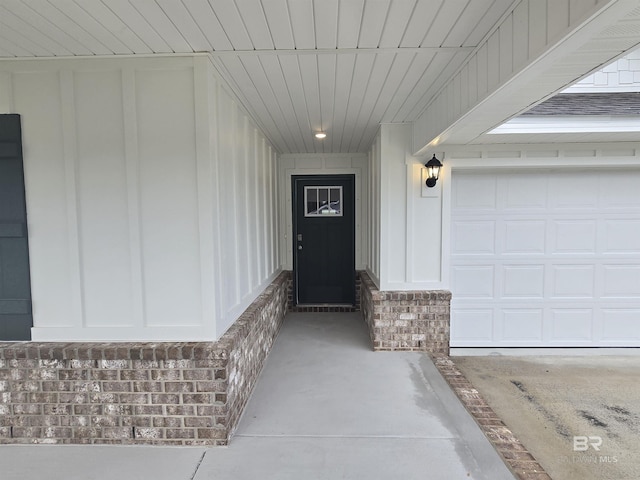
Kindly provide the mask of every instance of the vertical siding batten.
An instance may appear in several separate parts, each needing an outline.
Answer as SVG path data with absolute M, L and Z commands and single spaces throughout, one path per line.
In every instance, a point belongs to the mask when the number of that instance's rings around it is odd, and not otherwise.
M 238 253 L 240 285 L 239 299 L 241 303 L 246 295 L 250 294 L 252 285 L 251 272 L 252 255 L 251 242 L 249 234 L 250 228 L 249 224 L 250 212 L 250 207 L 249 192 L 251 188 L 250 166 L 249 163 L 250 141 L 248 122 L 247 116 L 236 106 L 238 114 L 237 118 L 238 122 L 237 127 L 238 134 L 236 137 L 237 147 L 236 154 L 236 160 L 238 168 L 236 171 L 236 191 L 238 195 L 239 203 L 239 216 L 235 220 L 239 234 L 236 239 L 241 248 Z
M 268 146 L 269 156 L 269 163 L 270 187 L 271 191 L 269 208 L 271 221 L 270 226 L 271 261 L 270 272 L 282 266 L 283 260 L 281 245 L 282 242 L 278 233 L 278 227 L 280 223 L 281 214 L 278 208 L 279 188 L 280 181 L 277 172 L 277 156 L 272 146 Z
M 515 72 L 520 69 L 528 62 L 529 42 L 528 7 L 526 2 L 522 2 L 517 5 L 513 12 L 513 34 L 511 42 L 513 51 L 513 68 Z
M 9 72 L 0 72 L 0 113 L 15 113 L 15 108 L 13 102 L 13 75 Z
M 142 246 L 140 190 L 140 170 L 138 150 L 138 138 L 135 84 L 135 72 L 133 67 L 125 64 L 122 68 L 122 81 L 123 125 L 125 148 L 126 180 L 131 267 L 133 303 L 133 325 L 138 328 L 143 328 L 146 323 L 145 289 L 144 284 Z
M 210 148 L 211 142 L 210 137 L 211 133 L 209 115 L 209 97 L 207 61 L 204 57 L 194 58 L 194 92 L 196 160 L 198 207 L 198 225 L 200 257 L 199 261 L 200 269 L 201 302 L 203 330 L 207 332 L 214 339 L 217 335 L 215 327 L 216 310 L 215 279 L 216 264 L 215 257 L 213 210 L 215 206 L 213 198 L 213 169 Z
M 269 228 L 268 205 L 268 199 L 269 189 L 268 184 L 269 180 L 268 175 L 268 161 L 266 145 L 266 139 L 260 136 L 260 132 L 256 129 L 256 149 L 259 162 L 259 169 L 260 173 L 258 183 L 259 187 L 259 191 L 256 197 L 256 210 L 260 220 L 260 228 L 261 242 L 258 246 L 259 256 L 259 283 L 265 281 L 269 267 L 269 259 L 270 253 L 268 241 L 269 237 L 268 226 Z
M 207 88 L 209 93 L 207 97 L 207 103 L 209 123 L 209 153 L 212 171 L 212 195 L 213 207 L 211 211 L 211 220 L 214 231 L 214 289 L 212 293 L 215 297 L 215 316 L 214 320 L 216 333 L 216 337 L 220 336 L 218 322 L 223 316 L 225 309 L 225 300 L 222 286 L 224 279 L 223 275 L 224 267 L 222 252 L 222 232 L 223 226 L 220 205 L 221 197 L 221 169 L 220 164 L 219 99 L 220 87 L 214 75 L 213 65 L 208 60 L 207 65 Z
M 374 144 L 374 150 L 372 156 L 370 182 L 371 180 L 370 189 L 372 193 L 371 224 L 370 236 L 371 244 L 371 256 L 370 263 L 371 273 L 373 274 L 372 278 L 378 287 L 380 287 L 380 240 L 381 234 L 380 227 L 381 205 L 380 189 L 381 175 L 381 131 L 379 131 Z
M 405 166 L 406 188 L 406 207 L 407 211 L 406 218 L 407 218 L 405 236 L 406 239 L 413 239 L 414 235 L 414 224 L 412 220 L 414 215 L 415 203 L 413 200 L 414 190 L 413 192 L 414 172 L 413 164 L 407 161 Z M 414 262 L 415 246 L 413 241 L 407 241 L 404 259 L 405 267 L 405 281 L 409 282 L 413 282 L 414 274 L 413 270 Z
M 218 150 L 219 154 L 218 161 L 219 176 L 218 185 L 219 194 L 217 207 L 220 220 L 221 241 L 219 249 L 222 260 L 220 267 L 222 273 L 221 282 L 221 287 L 223 307 L 219 324 L 225 325 L 226 319 L 236 302 L 237 294 L 236 279 L 234 273 L 236 244 L 232 241 L 234 233 L 230 220 L 235 216 L 235 201 L 234 196 L 232 163 L 233 159 L 233 138 L 229 127 L 233 122 L 233 107 L 231 99 L 218 82 L 217 87 L 217 128 L 219 144 Z
M 499 29 L 498 49 L 499 63 L 499 77 L 498 82 L 502 83 L 507 80 L 514 70 L 513 45 L 512 40 L 514 36 L 513 30 L 514 16 L 512 12 L 505 20 Z
M 238 138 L 239 134 L 237 126 L 239 113 L 236 102 L 230 98 L 231 112 L 231 116 L 229 124 L 230 130 L 228 133 L 230 140 L 230 156 L 226 161 L 230 164 L 229 169 L 230 173 L 229 182 L 230 190 L 228 200 L 232 206 L 230 210 L 231 216 L 227 217 L 227 231 L 232 235 L 227 237 L 229 243 L 223 246 L 223 248 L 229 248 L 231 243 L 234 243 L 232 262 L 226 274 L 232 277 L 235 288 L 231 310 L 227 313 L 232 316 L 235 309 L 240 303 L 242 295 L 241 279 L 239 271 L 240 263 L 240 244 L 239 246 L 240 235 L 238 218 L 241 213 L 239 204 L 238 183 Z M 221 205 L 225 206 L 226 202 Z
M 66 200 L 69 257 L 70 285 L 70 290 L 72 309 L 71 315 L 76 326 L 85 326 L 83 281 L 82 274 L 82 255 L 78 213 L 77 156 L 77 146 L 74 93 L 74 85 L 73 72 L 68 70 L 59 71 L 60 80 L 61 116 L 63 139 L 64 164 L 65 168 Z
M 501 65 L 500 30 L 498 29 L 489 38 L 487 42 L 487 66 L 488 64 L 487 72 L 488 80 L 487 84 L 490 92 L 496 89 L 500 83 L 501 78 L 500 75 L 501 71 L 500 67 Z M 458 112 L 456 116 L 457 117 L 461 114 Z M 455 77 L 459 78 L 459 74 Z
M 265 139 L 260 137 L 258 130 L 255 131 L 256 139 L 256 155 L 258 159 L 259 178 L 258 183 L 259 190 L 256 196 L 256 210 L 259 221 L 259 230 L 260 240 L 257 246 L 258 250 L 262 246 L 262 251 L 259 257 L 258 283 L 263 283 L 267 277 L 269 258 L 269 246 L 268 241 L 269 237 L 268 228 L 269 223 L 268 214 L 268 160 L 266 154 L 266 144 Z
M 547 5 L 547 1 L 541 1 L 527 0 L 529 8 L 529 22 L 528 26 L 529 38 L 529 46 L 528 57 L 529 59 L 537 57 L 543 50 L 547 44 L 548 36 L 548 26 Z M 553 0 L 561 2 L 564 0 Z
M 558 40 L 561 39 L 562 33 L 570 24 L 570 7 L 569 0 L 554 0 L 551 2 L 547 2 L 547 26 L 548 24 L 546 43 L 553 43 Z
M 262 158 L 260 154 L 258 133 L 258 129 L 250 122 L 251 144 L 251 152 L 253 160 L 253 188 L 249 190 L 249 195 L 251 203 L 251 210 L 253 215 L 253 221 L 250 225 L 251 229 L 251 237 L 256 239 L 255 243 L 252 247 L 253 254 L 252 269 L 252 291 L 255 291 L 261 283 L 261 263 L 263 259 L 261 246 L 264 241 L 262 237 L 262 222 L 265 220 L 261 213 L 260 202 L 261 189 L 264 181 L 261 175 L 262 171 Z

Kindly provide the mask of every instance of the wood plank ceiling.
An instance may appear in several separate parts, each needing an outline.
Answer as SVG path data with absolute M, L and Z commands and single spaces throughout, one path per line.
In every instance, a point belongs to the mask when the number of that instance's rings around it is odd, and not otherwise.
M 215 65 L 280 153 L 365 152 L 370 146 L 381 122 L 413 122 L 433 97 L 517 0 L 1 0 L 0 5 L 0 58 L 170 54 L 177 53 L 210 52 Z M 329 136 L 323 141 L 316 140 L 312 134 L 324 130 Z

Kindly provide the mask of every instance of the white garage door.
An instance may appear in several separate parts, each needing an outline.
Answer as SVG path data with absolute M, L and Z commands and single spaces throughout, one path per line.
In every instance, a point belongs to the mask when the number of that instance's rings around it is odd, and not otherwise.
M 640 346 L 640 171 L 587 171 L 579 173 L 555 170 L 527 172 L 462 173 L 454 172 L 452 188 L 451 275 L 452 297 L 451 345 L 455 347 L 470 346 Z

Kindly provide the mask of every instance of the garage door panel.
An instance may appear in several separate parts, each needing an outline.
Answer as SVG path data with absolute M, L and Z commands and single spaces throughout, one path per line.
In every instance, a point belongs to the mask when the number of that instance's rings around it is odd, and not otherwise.
M 546 227 L 546 222 L 543 220 L 508 220 L 504 222 L 504 253 L 511 254 L 545 254 Z
M 452 300 L 452 346 L 640 346 L 640 170 L 614 171 L 607 172 L 592 170 L 580 171 L 557 170 L 541 172 L 453 173 L 452 180 L 451 258 Z
M 559 254 L 587 254 L 596 253 L 597 249 L 597 222 L 594 220 L 551 220 L 552 243 L 552 253 Z
M 502 296 L 506 298 L 529 298 L 542 299 L 544 295 L 544 265 L 503 265 L 502 270 Z
M 454 222 L 452 226 L 453 234 L 453 254 L 458 254 L 462 255 L 471 254 L 495 254 L 495 221 L 489 220 L 484 221 L 460 221 Z
M 487 345 L 492 342 L 494 335 L 493 331 L 494 319 L 494 308 L 474 308 L 460 309 L 452 308 L 452 312 L 457 320 L 455 324 L 451 326 L 451 335 L 456 337 L 458 340 L 466 345 Z
M 603 265 L 602 268 L 604 284 L 603 287 L 603 298 L 630 297 L 640 298 L 640 265 Z
M 622 219 L 608 220 L 604 222 L 605 230 L 605 253 L 632 253 L 636 254 L 640 253 L 640 219 Z
M 501 183 L 505 185 L 506 193 L 503 205 L 506 210 L 522 210 L 529 211 L 533 209 L 544 209 L 547 205 L 547 183 L 544 177 L 539 174 L 531 174 L 527 176 L 512 176 Z
M 551 269 L 553 281 L 553 289 L 550 296 L 552 298 L 591 298 L 594 296 L 595 284 L 595 267 L 592 265 L 553 265 Z
M 627 345 L 632 341 L 640 342 L 640 308 L 604 308 L 601 310 L 602 318 L 602 340 L 609 344 L 613 343 Z
M 526 344 L 528 345 L 540 343 L 543 338 L 543 308 L 508 308 L 502 310 L 501 321 L 501 336 L 503 341 L 508 341 L 512 344 Z
M 603 188 L 602 193 L 601 206 L 605 209 L 636 209 L 640 208 L 640 197 L 638 194 L 638 178 L 634 175 L 620 175 L 610 174 L 608 178 L 603 178 L 603 182 L 610 182 L 611 188 Z
M 550 323 L 552 341 L 558 343 L 565 345 L 571 345 L 585 343 L 590 343 L 594 338 L 594 317 L 592 308 L 555 308 L 550 309 L 552 320 Z
M 597 176 L 588 176 L 564 173 L 553 176 L 549 181 L 549 207 L 553 209 L 592 209 L 596 207 L 598 202 L 599 180 Z
M 458 188 L 455 190 L 453 198 L 453 205 L 455 209 L 462 211 L 495 210 L 497 202 L 496 195 L 496 183 L 497 179 L 493 175 L 481 174 L 479 175 L 473 175 L 458 179 Z
M 459 298 L 486 298 L 490 299 L 494 297 L 495 270 L 492 265 L 488 265 L 474 266 L 466 266 L 454 267 L 452 279 L 455 290 Z

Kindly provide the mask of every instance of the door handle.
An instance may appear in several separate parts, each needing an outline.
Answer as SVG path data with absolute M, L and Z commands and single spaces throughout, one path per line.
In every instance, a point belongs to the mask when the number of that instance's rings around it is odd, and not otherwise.
M 303 246 L 302 245 L 298 245 L 298 250 L 303 250 Z

